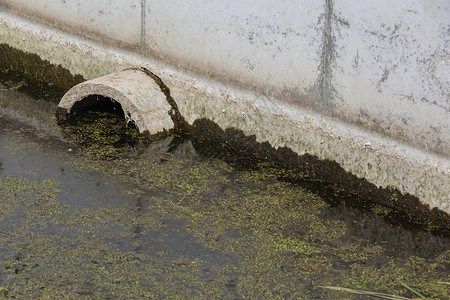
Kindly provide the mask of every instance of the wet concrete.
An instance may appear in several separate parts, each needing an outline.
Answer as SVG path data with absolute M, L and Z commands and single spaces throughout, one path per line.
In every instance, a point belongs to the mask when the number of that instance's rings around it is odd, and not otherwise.
M 130 136 L 125 139 L 112 139 L 111 129 L 119 130 L 124 126 L 122 117 L 106 112 L 79 115 L 80 119 L 60 127 L 48 111 L 54 108 L 51 104 L 34 106 L 35 115 L 23 110 L 23 106 L 7 107 L 2 99 L 0 126 L 0 287 L 6 289 L 8 297 L 24 299 L 40 297 L 61 298 L 218 298 L 239 299 L 243 298 L 364 299 L 369 298 L 349 293 L 323 289 L 318 286 L 336 286 L 413 297 L 414 293 L 402 286 L 401 281 L 429 298 L 444 299 L 448 296 L 448 270 L 450 266 L 450 241 L 447 235 L 432 234 L 429 230 L 396 224 L 383 217 L 383 207 L 379 205 L 379 214 L 343 203 L 331 203 L 300 181 L 285 180 L 283 170 L 266 161 L 234 158 L 229 146 L 216 144 L 194 136 L 173 136 L 163 140 L 139 140 L 128 129 L 120 133 Z M 15 103 L 14 97 L 36 101 L 5 87 L 2 93 Z

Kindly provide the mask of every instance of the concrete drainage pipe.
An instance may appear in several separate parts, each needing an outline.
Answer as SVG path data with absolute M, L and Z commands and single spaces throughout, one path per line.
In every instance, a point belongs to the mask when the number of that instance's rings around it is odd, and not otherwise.
M 151 135 L 155 135 L 160 133 L 169 131 L 175 128 L 174 119 L 174 115 L 178 113 L 173 100 L 168 93 L 168 89 L 163 84 L 160 79 L 149 71 L 143 68 L 129 69 L 116 73 L 108 75 L 81 83 L 71 88 L 62 98 L 58 106 L 58 114 L 70 114 L 78 110 L 94 104 L 91 95 L 98 95 L 112 99 L 121 105 L 127 121 L 133 121 L 141 133 L 147 132 Z

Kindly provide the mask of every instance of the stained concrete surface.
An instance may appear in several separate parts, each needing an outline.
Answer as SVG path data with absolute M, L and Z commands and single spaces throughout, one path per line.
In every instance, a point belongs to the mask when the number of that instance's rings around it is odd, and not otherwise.
M 78 34 L 101 40 L 105 42 L 112 42 L 117 43 L 124 47 L 135 48 L 139 48 L 140 44 L 141 30 L 140 20 L 141 14 L 141 7 L 140 0 L 135 0 L 123 2 L 121 1 L 63 1 L 39 0 L 30 2 L 24 1 L 6 1 L 2 0 L 0 4 L 3 8 L 8 7 L 13 9 L 22 14 L 28 15 L 35 19 L 41 20 L 58 28 L 62 28 Z
M 401 139 L 418 146 L 448 155 L 450 138 L 448 81 L 449 71 L 449 21 L 450 8 L 448 1 L 404 0 L 393 3 L 387 0 L 358 2 L 353 0 L 283 1 L 275 5 L 270 0 L 245 2 L 220 0 L 208 1 L 172 1 L 168 2 L 137 0 L 125 3 L 118 1 L 56 1 L 40 0 L 31 2 L 2 0 L 2 6 L 41 22 L 105 43 L 106 47 L 133 48 L 133 52 L 148 58 L 157 57 L 183 68 L 226 81 L 294 104 L 302 108 L 311 108 L 322 114 L 329 115 Z
M 448 157 L 436 154 L 425 149 L 418 149 L 398 139 L 394 139 L 359 126 L 355 126 L 301 107 L 295 101 L 287 102 L 274 97 L 273 90 L 268 84 L 267 92 L 262 93 L 239 88 L 235 85 L 215 80 L 208 76 L 188 71 L 150 57 L 145 57 L 101 44 L 9 14 L 3 12 L 2 17 L 1 37 L 9 44 L 17 48 L 36 54 L 54 64 L 61 64 L 73 74 L 80 74 L 87 79 L 98 77 L 130 66 L 142 65 L 158 75 L 170 89 L 182 115 L 191 123 L 198 119 L 206 118 L 215 122 L 224 129 L 234 127 L 242 130 L 247 135 L 255 135 L 257 141 L 262 142 L 267 141 L 274 147 L 287 147 L 299 154 L 307 153 L 336 162 L 347 171 L 364 178 L 378 186 L 394 186 L 404 193 L 409 193 L 420 198 L 421 202 L 448 212 L 450 203 L 448 188 L 450 184 L 449 173 L 450 168 Z M 320 19 L 322 26 L 327 14 L 329 22 L 341 22 L 345 28 L 345 21 L 340 20 L 336 4 L 330 11 L 332 2 L 328 1 L 323 8 L 323 15 Z M 330 27 L 331 43 L 340 34 L 335 27 Z M 449 118 L 445 118 L 442 123 L 445 128 Z M 323 38 L 323 30 L 315 36 Z M 422 113 L 426 110 L 422 106 L 418 112 Z M 334 60 L 329 66 L 333 66 L 338 61 Z M 401 104 L 395 108 L 403 109 Z M 409 128 L 415 127 L 407 122 Z M 384 124 L 381 120 L 377 125 Z M 439 73 L 445 72 L 445 67 Z

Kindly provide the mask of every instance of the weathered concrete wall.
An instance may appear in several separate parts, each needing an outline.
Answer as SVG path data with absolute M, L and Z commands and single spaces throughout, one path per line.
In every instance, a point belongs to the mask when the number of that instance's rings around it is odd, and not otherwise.
M 270 1 L 188 1 L 127 1 L 124 6 L 135 5 L 134 15 L 127 18 L 127 11 L 117 9 L 119 1 L 99 1 L 70 11 L 67 3 L 38 0 L 29 3 L 22 1 L 0 0 L 1 6 L 12 10 L 0 12 L 0 39 L 13 47 L 34 53 L 88 79 L 105 75 L 132 65 L 142 65 L 156 73 L 170 88 L 183 116 L 190 122 L 200 118 L 211 119 L 223 128 L 236 127 L 260 141 L 269 141 L 273 147 L 287 146 L 299 154 L 308 153 L 337 162 L 346 170 L 379 186 L 396 186 L 403 192 L 418 196 L 423 202 L 450 212 L 450 164 L 448 159 L 450 139 L 449 86 L 449 56 L 450 4 L 445 1 L 397 1 L 393 3 L 381 1 L 324 1 L 320 3 L 304 1 L 281 1 L 276 6 Z M 129 34 L 126 22 L 115 28 L 114 19 L 130 22 L 135 34 Z M 48 5 L 68 9 L 64 16 L 54 12 Z M 37 24 L 9 12 L 19 13 L 35 19 Z M 375 130 L 409 142 L 378 135 Z M 44 26 L 43 21 L 66 31 Z M 439 152 L 445 156 L 436 155 L 428 150 Z M 140 50 L 123 51 L 134 47 Z M 85 1 L 70 1 L 79 4 Z
M 225 77 L 246 86 L 252 86 L 276 97 L 360 124 L 446 154 L 450 153 L 450 50 L 450 2 L 446 1 L 344 1 L 280 1 L 275 6 L 273 1 L 207 1 L 175 1 L 148 2 L 146 29 L 146 40 L 147 50 L 177 63 L 212 75 Z
M 34 19 L 65 30 L 121 47 L 140 48 L 141 28 L 141 4 L 140 0 L 129 0 L 125 1 L 103 0 L 98 1 L 84 0 L 35 0 L 31 1 L 21 0 L 1 0 L 0 5 L 4 8 L 12 9 L 19 13 Z
M 361 1 L 341 0 L 335 1 L 334 10 L 335 41 L 333 45 L 335 50 L 335 64 L 332 83 L 336 91 L 336 97 L 343 103 L 335 102 L 339 115 L 354 121 L 360 121 L 368 126 L 421 145 L 428 149 L 433 149 L 449 155 L 450 151 L 450 1 Z
M 129 1 L 104 0 L 100 1 L 2 0 L 1 4 L 33 18 L 76 33 L 118 46 L 137 48 L 149 55 L 156 55 L 182 67 L 231 81 L 247 88 L 252 88 L 280 99 L 358 124 L 408 141 L 414 144 L 448 155 L 450 151 L 450 50 L 450 2 L 443 0 L 357 1 L 351 0 L 297 1 L 279 1 L 275 6 L 272 0 L 232 1 L 228 0 L 194 1 L 173 0 L 169 1 L 135 0 Z

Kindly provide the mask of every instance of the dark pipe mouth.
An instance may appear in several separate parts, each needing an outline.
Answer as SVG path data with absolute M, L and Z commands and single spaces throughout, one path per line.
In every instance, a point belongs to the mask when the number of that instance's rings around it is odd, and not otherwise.
M 111 98 L 101 95 L 93 94 L 85 97 L 78 101 L 71 107 L 70 111 L 60 107 L 57 108 L 55 113 L 57 117 L 63 117 L 70 118 L 71 116 L 83 113 L 87 111 L 110 112 L 115 114 L 121 117 L 125 117 L 125 114 L 120 103 Z
M 138 128 L 131 119 L 127 119 L 121 104 L 113 99 L 100 95 L 90 95 L 77 102 L 73 105 L 70 112 L 60 116 L 58 119 L 59 126 L 64 130 L 66 137 L 69 141 L 74 143 L 76 148 L 80 148 L 83 152 L 91 156 L 95 159 L 115 159 L 127 154 L 136 153 L 137 147 L 141 150 L 146 148 L 153 139 L 149 137 L 148 132 L 140 133 Z
M 79 114 L 88 111 L 109 112 L 115 114 L 120 117 L 125 117 L 125 114 L 120 103 L 111 98 L 100 95 L 93 94 L 83 98 L 75 103 L 70 110 L 69 114 Z

